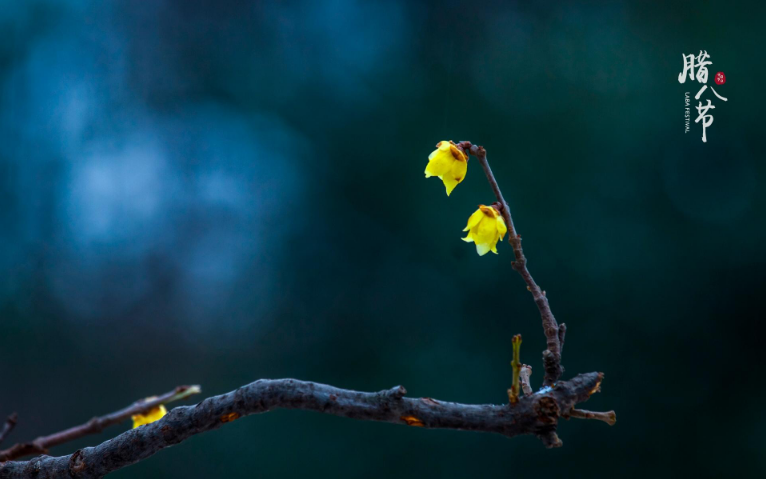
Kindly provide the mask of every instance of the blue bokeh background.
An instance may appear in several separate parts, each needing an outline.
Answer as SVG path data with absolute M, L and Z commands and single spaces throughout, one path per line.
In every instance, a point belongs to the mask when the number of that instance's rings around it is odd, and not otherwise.
M 534 304 L 510 265 L 511 247 L 500 244 L 500 255 L 481 257 L 458 238 L 475 205 L 494 201 L 477 162 L 471 161 L 466 179 L 448 199 L 439 181 L 422 179 L 427 156 L 439 139 L 469 140 L 485 146 L 525 244 L 531 270 L 550 298 L 553 312 L 570 327 L 563 359 L 568 375 L 595 370 L 607 373 L 602 392 L 586 405 L 593 410 L 616 409 L 619 422 L 613 429 L 592 420 L 561 423 L 562 449 L 547 452 L 534 437 L 514 438 L 358 422 L 297 411 L 280 411 L 237 421 L 117 473 L 113 477 L 525 477 L 558 475 L 565 477 L 755 477 L 766 473 L 760 376 L 765 255 L 764 124 L 758 96 L 763 87 L 764 3 L 684 2 L 558 2 L 554 4 L 375 1 L 0 0 L 0 416 L 17 410 L 21 420 L 11 439 L 24 440 L 64 428 L 183 383 L 200 383 L 206 394 L 220 394 L 259 378 L 297 377 L 365 391 L 405 384 L 411 395 L 465 402 L 503 402 L 510 379 L 511 336 L 523 334 L 522 360 L 536 368 L 532 380 L 539 385 L 544 339 Z M 712 57 L 711 73 L 726 71 L 711 126 L 703 145 L 699 123 L 684 135 L 684 92 L 697 93 L 697 84 L 678 84 L 683 54 L 705 49 Z M 55 448 L 50 454 L 67 454 L 120 433 L 116 426 L 97 436 Z

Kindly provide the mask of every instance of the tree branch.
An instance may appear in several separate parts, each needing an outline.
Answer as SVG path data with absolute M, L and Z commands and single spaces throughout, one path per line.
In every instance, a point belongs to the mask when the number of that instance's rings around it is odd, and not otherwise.
M 501 212 L 508 228 L 509 240 L 514 252 L 515 260 L 512 264 L 513 269 L 521 275 L 533 297 L 541 316 L 544 331 L 547 341 L 547 349 L 543 354 L 545 374 L 544 379 L 544 385 L 549 386 L 553 384 L 561 377 L 563 370 L 561 363 L 561 339 L 564 335 L 551 311 L 545 292 L 536 284 L 526 266 L 527 260 L 524 255 L 521 243 L 521 237 L 515 228 L 509 208 L 488 163 L 485 149 L 468 141 L 462 141 L 457 145 L 465 152 L 470 152 L 480 163 L 497 199 L 497 209 Z
M 530 384 L 530 379 L 532 372 L 532 367 L 525 364 L 521 366 L 520 374 L 521 386 L 523 391 L 526 396 L 532 395 L 533 391 Z
M 58 445 L 89 435 L 99 433 L 106 427 L 123 422 L 133 415 L 144 413 L 160 405 L 184 399 L 202 391 L 198 385 L 192 386 L 178 386 L 173 390 L 155 398 L 140 400 L 127 407 L 115 412 L 99 417 L 95 417 L 83 424 L 46 436 L 37 437 L 34 441 L 26 443 L 18 443 L 7 449 L 0 451 L 0 461 L 7 461 L 30 455 L 47 453 L 49 448 Z
M 17 444 L 0 453 L 0 467 L 0 479 L 100 478 L 109 473 L 146 459 L 164 448 L 177 444 L 197 434 L 218 428 L 243 416 L 262 413 L 278 408 L 307 410 L 360 420 L 386 422 L 417 427 L 465 430 L 496 433 L 509 437 L 527 434 L 536 435 L 548 449 L 563 445 L 557 434 L 558 418 L 598 419 L 614 425 L 615 412 L 592 412 L 573 408 L 599 390 L 604 374 L 595 372 L 579 375 L 568 381 L 559 381 L 563 372 L 561 357 L 567 326 L 558 324 L 551 311 L 545 292 L 536 284 L 527 268 L 521 244 L 507 204 L 488 164 L 484 148 L 465 141 L 456 146 L 478 158 L 497 199 L 494 205 L 504 217 L 515 258 L 513 268 L 521 275 L 533 297 L 541 316 L 547 347 L 543 354 L 545 387 L 534 394 L 530 385 L 531 368 L 519 362 L 520 335 L 514 336 L 513 379 L 508 405 L 470 405 L 439 401 L 429 398 L 407 398 L 405 389 L 400 386 L 374 393 L 346 390 L 327 385 L 290 379 L 260 380 L 226 394 L 209 398 L 194 406 L 178 406 L 160 420 L 128 431 L 97 446 L 81 449 L 68 456 L 51 457 L 44 455 L 28 461 L 11 461 L 28 454 L 46 453 L 49 447 L 100 431 L 106 426 L 120 422 L 134 414 L 143 413 L 159 405 L 199 392 L 199 386 L 181 387 L 156 399 L 140 401 L 125 409 L 58 433 L 41 437 L 30 443 Z M 0 434 L 1 441 L 14 426 L 10 419 Z M 518 395 L 521 387 L 525 396 Z
M 243 416 L 267 412 L 278 408 L 307 410 L 366 421 L 378 421 L 417 427 L 466 430 L 495 433 L 510 437 L 525 434 L 536 434 L 548 448 L 562 445 L 555 433 L 559 417 L 578 403 L 586 401 L 602 381 L 603 373 L 580 374 L 571 380 L 559 382 L 553 387 L 529 396 L 521 397 L 516 405 L 469 405 L 440 401 L 429 398 L 407 398 L 405 389 L 400 386 L 376 393 L 359 392 L 316 383 L 291 379 L 259 380 L 229 393 L 206 399 L 195 406 L 176 406 L 161 420 L 128 431 L 97 446 L 81 449 L 68 456 L 54 457 L 44 456 L 27 461 L 0 463 L 0 479 L 49 479 L 62 477 L 80 479 L 100 478 L 107 474 L 145 459 L 165 448 L 179 443 L 197 434 L 216 429 Z
M 614 411 L 600 412 L 596 412 L 584 410 L 576 409 L 573 408 L 569 413 L 570 417 L 582 419 L 593 419 L 603 421 L 611 426 L 616 423 L 616 414 Z
M 8 416 L 5 423 L 3 428 L 0 432 L 0 442 L 1 444 L 14 428 L 17 422 L 18 416 L 15 412 Z

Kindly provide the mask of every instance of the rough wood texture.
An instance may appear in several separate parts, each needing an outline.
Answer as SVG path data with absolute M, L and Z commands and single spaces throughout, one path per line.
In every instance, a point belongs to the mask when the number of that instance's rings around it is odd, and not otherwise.
M 405 389 L 399 386 L 376 393 L 359 392 L 311 382 L 288 379 L 257 381 L 226 394 L 205 399 L 195 406 L 175 407 L 161 420 L 126 432 L 97 446 L 81 449 L 68 456 L 55 457 L 41 456 L 28 461 L 0 463 L 0 479 L 100 478 L 107 474 L 145 459 L 165 448 L 179 443 L 195 435 L 218 428 L 227 423 L 247 415 L 263 413 L 278 408 L 307 410 L 367 421 L 379 421 L 425 428 L 439 428 L 489 432 L 511 437 L 524 434 L 534 434 L 541 438 L 548 448 L 562 445 L 555 433 L 559 417 L 567 417 L 574 405 L 585 401 L 600 385 L 603 375 L 595 372 L 580 375 L 568 381 L 559 382 L 552 388 L 546 388 L 530 396 L 521 397 L 516 405 L 468 405 L 423 398 L 407 398 Z

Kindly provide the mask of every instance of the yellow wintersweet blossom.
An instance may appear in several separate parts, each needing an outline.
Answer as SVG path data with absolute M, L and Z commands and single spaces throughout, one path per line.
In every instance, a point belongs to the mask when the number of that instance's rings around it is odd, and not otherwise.
M 448 197 L 452 191 L 466 176 L 468 156 L 451 141 L 441 141 L 435 146 L 438 148 L 429 155 L 429 162 L 425 170 L 425 178 L 435 176 L 442 180 L 445 186 Z
M 468 235 L 462 239 L 467 242 L 474 242 L 476 246 L 477 252 L 481 257 L 490 251 L 497 254 L 496 243 L 501 240 L 507 231 L 507 228 L 502 216 L 494 207 L 489 207 L 484 205 L 480 205 L 478 210 L 471 215 L 469 219 L 466 228 L 462 231 L 469 231 Z
M 143 414 L 132 415 L 133 425 L 134 429 L 140 426 L 154 422 L 160 419 L 166 415 L 167 411 L 164 405 L 160 405 L 156 407 Z M 146 398 L 146 400 L 151 400 L 157 397 L 149 397 L 151 398 Z

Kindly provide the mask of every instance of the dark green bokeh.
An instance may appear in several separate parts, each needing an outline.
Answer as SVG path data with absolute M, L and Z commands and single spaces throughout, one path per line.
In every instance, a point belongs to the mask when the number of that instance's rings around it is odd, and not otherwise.
M 475 205 L 494 201 L 478 164 L 472 159 L 466 179 L 448 199 L 439 180 L 422 178 L 427 156 L 439 139 L 469 140 L 484 145 L 524 241 L 530 269 L 549 296 L 554 314 L 569 327 L 564 356 L 565 376 L 596 370 L 606 373 L 603 390 L 584 407 L 618 412 L 617 426 L 592 421 L 561 422 L 562 449 L 547 451 L 537 440 L 366 423 L 298 411 L 280 411 L 236 421 L 113 475 L 117 477 L 525 477 L 540 476 L 581 477 L 758 477 L 766 472 L 760 374 L 764 278 L 764 130 L 759 96 L 763 83 L 763 3 L 594 2 L 551 5 L 389 2 L 217 2 L 174 0 L 163 2 L 1 2 L 0 25 L 0 330 L 0 414 L 19 411 L 15 441 L 52 432 L 184 383 L 200 383 L 207 395 L 222 393 L 259 378 L 295 377 L 361 390 L 379 390 L 403 383 L 411 394 L 463 402 L 503 402 L 510 380 L 511 336 L 523 334 L 522 361 L 532 364 L 539 385 L 544 338 L 535 306 L 510 265 L 510 246 L 482 258 L 458 238 Z M 699 123 L 683 133 L 683 94 L 699 85 L 678 83 L 681 53 L 710 52 L 712 73 L 727 72 L 712 124 L 703 145 Z M 103 189 L 76 180 L 81 165 L 100 165 L 102 150 L 112 155 Z M 122 431 L 118 428 L 51 451 L 58 456 L 104 440 Z M 223 178 L 211 192 L 199 186 L 206 178 Z

